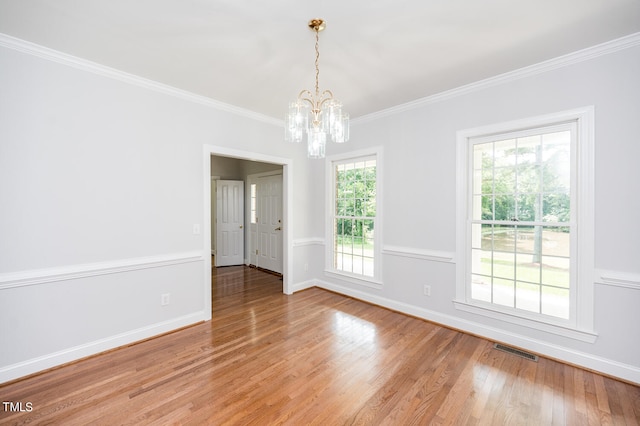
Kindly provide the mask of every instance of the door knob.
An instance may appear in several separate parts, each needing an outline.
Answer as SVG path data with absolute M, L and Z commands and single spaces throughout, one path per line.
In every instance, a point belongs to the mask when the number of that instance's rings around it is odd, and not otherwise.
M 243 225 L 240 225 L 239 228 L 242 229 L 243 229 Z
M 282 229 L 281 227 L 274 228 L 276 229 L 274 230 L 278 231 Z

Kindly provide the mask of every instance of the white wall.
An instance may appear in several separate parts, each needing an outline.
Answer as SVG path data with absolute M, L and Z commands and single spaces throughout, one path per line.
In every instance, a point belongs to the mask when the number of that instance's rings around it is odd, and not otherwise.
M 491 81 L 357 120 L 351 130 L 352 139 L 343 151 L 381 145 L 384 150 L 384 224 L 383 289 L 377 290 L 324 276 L 320 278 L 319 285 L 396 309 L 640 383 L 640 265 L 640 196 L 640 142 L 640 37 L 624 49 L 586 60 L 586 55 L 579 55 L 580 60 L 565 60 L 562 67 L 538 67 Z M 591 105 L 595 106 L 596 203 L 595 256 L 595 328 L 599 336 L 593 344 L 529 329 L 456 310 L 452 302 L 455 297 L 456 207 L 456 131 L 567 110 Z M 432 297 L 425 297 L 421 291 L 424 284 L 432 285 Z M 437 261 L 426 259 L 433 254 Z
M 213 145 L 289 158 L 291 147 L 283 142 L 280 122 L 218 104 L 45 49 L 2 39 L 0 43 L 0 336 L 0 382 L 209 318 L 205 295 L 208 279 L 205 270 L 204 234 L 193 235 L 193 224 L 199 224 L 204 231 L 204 182 L 203 145 Z M 162 293 L 171 293 L 169 306 L 159 304 Z M 303 174 L 294 178 L 303 184 L 307 177 Z M 295 207 L 304 214 L 304 205 Z

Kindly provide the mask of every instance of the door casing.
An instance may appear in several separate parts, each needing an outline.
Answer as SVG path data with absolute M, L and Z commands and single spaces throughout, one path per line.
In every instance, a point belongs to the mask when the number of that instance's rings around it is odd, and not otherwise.
M 212 155 L 278 164 L 282 166 L 283 184 L 283 223 L 288 224 L 293 216 L 293 159 L 280 157 L 206 144 L 203 147 L 202 165 L 203 169 L 203 217 L 202 248 L 203 256 L 203 292 L 204 314 L 205 320 L 210 320 L 212 316 L 211 291 L 211 256 L 209 255 L 211 248 L 211 158 Z M 283 293 L 290 295 L 293 291 L 293 264 L 292 259 L 293 235 L 289 226 L 285 226 L 282 231 L 283 237 Z

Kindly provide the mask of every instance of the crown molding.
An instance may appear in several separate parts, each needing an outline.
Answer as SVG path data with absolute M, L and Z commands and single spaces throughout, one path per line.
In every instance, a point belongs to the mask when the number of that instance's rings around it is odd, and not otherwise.
M 418 108 L 427 105 L 461 96 L 487 88 L 529 77 L 596 58 L 640 45 L 640 33 L 634 33 L 620 38 L 536 64 L 492 77 L 379 111 L 352 119 L 351 123 L 357 125 Z M 272 117 L 196 94 L 106 66 L 1 33 L 0 34 L 0 46 L 106 77 L 196 103 L 212 108 L 277 126 L 283 126 L 283 120 Z
M 361 124 L 414 109 L 431 104 L 451 99 L 484 89 L 518 80 L 557 69 L 569 66 L 640 45 L 640 32 L 607 42 L 558 57 L 536 64 L 508 72 L 449 90 L 359 117 L 351 120 L 351 124 Z
M 0 46 L 75 68 L 84 71 L 164 94 L 219 110 L 277 126 L 283 126 L 283 121 L 272 117 L 196 94 L 148 79 L 81 58 L 58 51 L 30 42 L 4 34 L 0 32 Z

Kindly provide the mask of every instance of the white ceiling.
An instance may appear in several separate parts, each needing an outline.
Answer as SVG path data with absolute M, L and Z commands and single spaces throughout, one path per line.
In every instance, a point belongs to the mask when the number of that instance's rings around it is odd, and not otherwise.
M 281 119 L 289 101 L 294 99 L 301 89 L 314 89 L 314 34 L 306 25 L 311 18 L 323 18 L 328 28 L 320 34 L 320 89 L 331 89 L 353 118 L 378 111 L 543 61 L 640 31 L 640 0 L 316 0 L 27 0 L 0 0 L 0 32 L 12 36 L 220 101 Z

